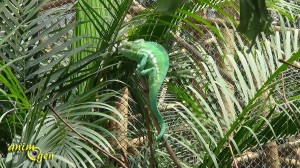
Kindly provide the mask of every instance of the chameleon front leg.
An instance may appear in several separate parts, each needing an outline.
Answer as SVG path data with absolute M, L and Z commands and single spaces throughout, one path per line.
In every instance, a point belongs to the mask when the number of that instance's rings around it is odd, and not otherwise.
M 141 71 L 139 72 L 143 71 L 146 65 L 148 57 L 148 54 L 146 52 L 142 51 L 138 53 L 138 54 L 142 56 L 142 60 L 139 62 L 137 66 L 138 70 L 139 71 Z
M 149 57 L 147 53 L 143 51 L 142 51 L 138 54 L 142 55 L 142 60 L 140 62 L 137 66 L 138 70 L 138 75 L 143 76 L 149 75 L 150 74 L 155 73 L 155 68 L 144 69 L 146 65 L 148 58 Z

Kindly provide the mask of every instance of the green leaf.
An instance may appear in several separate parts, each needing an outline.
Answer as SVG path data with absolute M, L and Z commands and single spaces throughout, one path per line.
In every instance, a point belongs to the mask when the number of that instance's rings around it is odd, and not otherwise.
M 248 52 L 254 44 L 256 37 L 262 32 L 269 35 L 273 34 L 273 32 L 271 28 L 272 20 L 268 13 L 267 8 L 265 1 L 266 0 L 240 0 L 240 23 L 238 27 L 237 28 L 238 31 L 246 35 L 246 36 L 250 41 L 251 43 Z
M 189 2 L 189 0 L 158 0 L 157 3 L 157 9 L 160 13 L 165 14 L 171 14 L 173 13 L 184 4 Z

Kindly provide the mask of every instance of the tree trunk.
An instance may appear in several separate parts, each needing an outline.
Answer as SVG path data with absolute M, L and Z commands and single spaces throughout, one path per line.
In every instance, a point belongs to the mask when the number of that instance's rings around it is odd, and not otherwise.
M 128 87 L 125 87 L 124 91 L 121 98 L 119 100 L 116 105 L 117 110 L 118 110 L 123 117 L 123 120 L 119 119 L 119 123 L 120 121 L 121 125 L 113 121 L 110 121 L 110 127 L 112 131 L 112 132 L 116 132 L 115 136 L 117 140 L 113 139 L 110 140 L 110 144 L 111 143 L 113 148 L 115 149 L 119 149 L 123 154 L 123 156 L 122 160 L 126 162 L 126 158 L 123 158 L 127 156 L 128 139 L 127 135 L 128 123 L 128 102 L 129 94 Z M 113 112 L 112 116 L 114 117 L 115 115 Z
M 280 162 L 279 157 L 278 150 L 276 142 L 277 141 L 273 141 L 271 142 L 267 144 L 266 143 L 265 150 L 266 158 L 265 162 L 268 168 L 280 168 Z

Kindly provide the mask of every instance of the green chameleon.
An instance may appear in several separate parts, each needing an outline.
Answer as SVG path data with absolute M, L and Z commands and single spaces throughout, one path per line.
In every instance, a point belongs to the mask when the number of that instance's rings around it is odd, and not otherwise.
M 135 61 L 138 63 L 137 67 L 137 71 L 138 75 L 142 76 L 146 76 L 148 86 L 149 90 L 149 102 L 153 113 L 159 123 L 161 128 L 160 132 L 156 138 L 158 142 L 163 136 L 166 129 L 166 126 L 164 121 L 157 108 L 157 97 L 159 93 L 160 89 L 165 78 L 169 67 L 169 59 L 168 54 L 164 48 L 160 45 L 154 42 L 148 42 L 141 39 L 133 41 L 127 42 L 119 47 L 119 52 L 127 58 Z

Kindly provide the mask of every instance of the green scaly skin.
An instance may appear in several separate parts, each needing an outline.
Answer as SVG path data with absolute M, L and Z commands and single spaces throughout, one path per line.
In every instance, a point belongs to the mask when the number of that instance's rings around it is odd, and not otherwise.
M 164 121 L 157 108 L 157 97 L 159 93 L 161 87 L 166 76 L 169 66 L 169 59 L 168 54 L 164 48 L 160 45 L 154 42 L 148 42 L 142 39 L 138 40 L 127 42 L 119 47 L 119 52 L 127 58 L 135 61 L 138 63 L 137 68 L 138 75 L 146 77 L 149 90 L 149 102 L 154 115 L 158 121 L 160 125 L 161 129 L 156 139 L 158 142 L 162 138 L 166 130 L 166 126 Z

